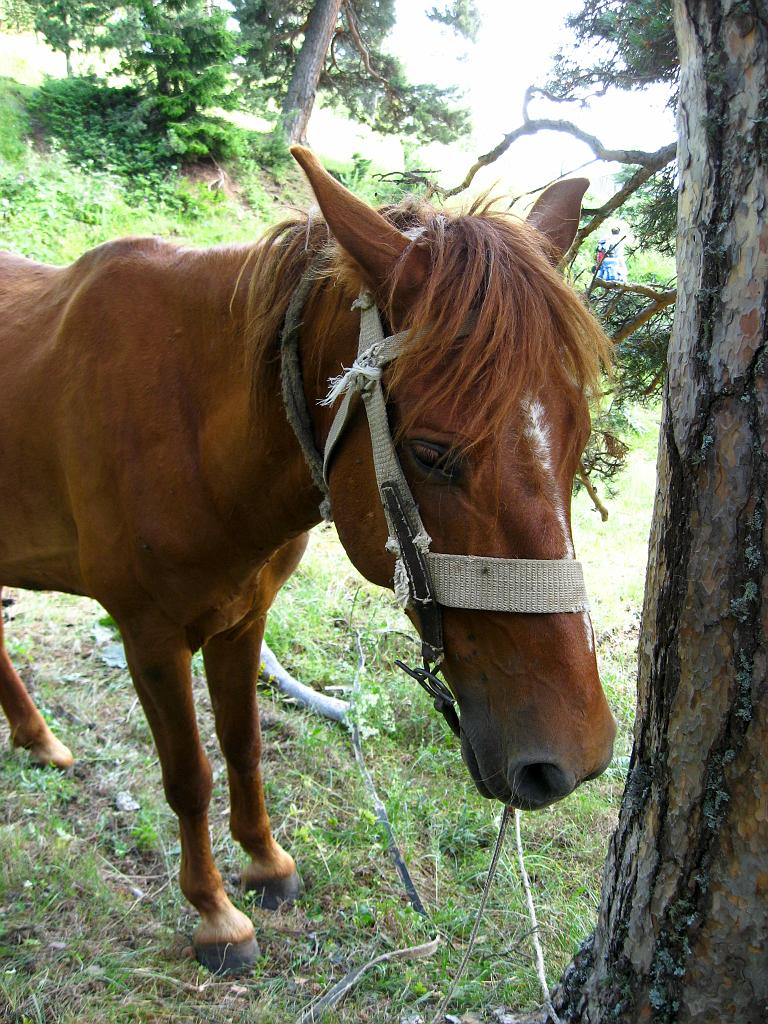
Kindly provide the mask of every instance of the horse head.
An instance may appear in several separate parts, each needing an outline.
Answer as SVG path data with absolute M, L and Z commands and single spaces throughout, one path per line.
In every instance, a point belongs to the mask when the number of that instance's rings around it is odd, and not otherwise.
M 435 552 L 496 558 L 569 561 L 575 558 L 570 517 L 572 484 L 591 428 L 586 396 L 607 356 L 607 343 L 597 324 L 556 271 L 556 262 L 574 239 L 586 180 L 560 182 L 543 192 L 525 223 L 482 206 L 461 217 L 411 203 L 375 211 L 345 190 L 305 148 L 293 151 L 308 177 L 327 224 L 337 243 L 335 278 L 370 291 L 391 332 L 407 331 L 403 352 L 384 371 L 387 414 L 403 472 Z M 462 755 L 480 793 L 526 809 L 544 807 L 602 772 L 610 760 L 615 726 L 598 677 L 592 624 L 587 610 L 529 613 L 443 607 L 444 656 L 441 667 L 459 706 Z M 375 474 L 365 417 L 357 411 L 336 448 L 327 480 L 339 536 L 354 565 L 372 582 L 392 588 L 395 563 Z M 327 434 L 329 420 L 320 419 L 320 432 Z M 420 629 L 413 606 L 406 611 Z

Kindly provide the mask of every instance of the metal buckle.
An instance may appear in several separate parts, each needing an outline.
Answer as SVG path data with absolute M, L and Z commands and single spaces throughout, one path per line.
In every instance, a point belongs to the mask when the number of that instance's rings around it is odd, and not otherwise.
M 397 658 L 394 663 L 418 683 L 433 699 L 434 708 L 443 715 L 447 723 L 456 736 L 460 737 L 460 723 L 456 708 L 455 698 L 444 682 L 437 677 L 427 666 L 427 661 L 424 667 L 410 667 Z

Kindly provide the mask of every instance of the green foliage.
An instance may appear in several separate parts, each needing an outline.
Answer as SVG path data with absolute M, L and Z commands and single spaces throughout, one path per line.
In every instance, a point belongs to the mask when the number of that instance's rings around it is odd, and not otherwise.
M 635 90 L 659 83 L 669 86 L 670 104 L 675 102 L 679 65 L 670 0 L 582 0 L 581 7 L 566 20 L 575 37 L 567 50 L 557 54 L 547 87 L 556 98 L 578 102 L 612 89 Z M 630 409 L 657 402 L 663 385 L 667 351 L 673 316 L 673 306 L 663 305 L 628 336 L 614 344 L 615 375 L 606 385 L 606 402 L 593 420 L 593 433 L 583 461 L 587 471 L 609 482 L 625 464 L 632 432 Z M 612 210 L 633 238 L 628 260 L 630 281 L 662 292 L 674 287 L 674 270 L 669 259 L 674 256 L 677 214 L 676 167 L 671 162 L 633 192 L 620 208 Z M 602 289 L 598 286 L 587 289 L 590 304 L 611 338 L 619 338 L 643 311 L 652 308 L 653 295 Z M 577 260 L 582 278 L 593 261 L 595 237 L 589 237 Z M 629 165 L 616 176 L 618 185 L 624 185 L 638 169 Z
M 96 43 L 100 32 L 117 5 L 117 0 L 29 0 L 28 6 L 32 13 L 34 29 L 43 36 L 52 49 L 64 53 L 67 59 L 67 72 L 71 74 L 71 54 L 75 44 L 80 44 L 83 49 L 89 49 Z
M 27 139 L 29 132 L 29 122 L 26 103 L 30 90 L 8 79 L 0 78 L 0 163 L 13 164 L 22 159 L 27 151 Z
M 610 88 L 637 89 L 659 82 L 677 85 L 679 65 L 672 15 L 671 0 L 584 0 L 581 9 L 570 16 L 565 23 L 574 31 L 574 39 L 569 48 L 556 56 L 550 87 L 558 95 L 571 98 L 585 90 Z
M 666 305 L 614 345 L 614 374 L 606 384 L 600 407 L 593 412 L 592 433 L 582 461 L 588 473 L 603 479 L 610 486 L 625 465 L 636 430 L 634 421 L 639 407 L 654 408 L 660 400 L 666 367 L 666 356 L 674 315 L 674 305 Z M 590 293 L 590 306 L 610 337 L 621 337 L 627 329 L 655 300 L 639 292 L 603 289 L 598 284 Z M 644 249 L 642 255 L 628 255 L 631 282 L 661 293 L 674 287 L 674 262 Z
M 235 35 L 227 26 L 227 16 L 221 11 L 207 12 L 203 0 L 168 0 L 160 5 L 148 0 L 134 0 L 108 35 L 108 44 L 116 47 L 122 54 L 121 70 L 132 78 L 141 100 L 140 115 L 149 136 L 161 141 L 162 154 L 182 160 L 194 160 L 205 156 L 230 157 L 237 151 L 239 135 L 233 125 L 206 112 L 211 108 L 232 109 L 235 98 L 230 86 L 230 66 L 235 53 Z
M 42 156 L 23 144 L 15 150 L 22 155 L 12 163 L 0 163 L 0 248 L 51 263 L 67 263 L 82 254 L 85 250 L 105 240 L 129 234 L 153 233 L 184 238 L 204 244 L 254 240 L 277 214 L 276 206 L 255 172 L 247 173 L 249 210 L 230 201 L 220 192 L 211 192 L 205 185 L 192 183 L 171 169 L 125 175 L 88 163 L 75 167 L 62 150 L 53 146 Z M 0 88 L 0 126 L 7 127 L 5 96 Z M 7 136 L 0 130 L 0 147 Z
M 409 83 L 401 63 L 384 49 L 385 42 L 395 23 L 395 0 L 360 0 L 343 6 L 318 87 L 329 103 L 345 111 L 354 119 L 382 133 L 409 135 L 423 141 L 451 141 L 469 130 L 468 111 L 457 106 L 460 96 L 458 89 Z M 304 36 L 303 31 L 314 0 L 292 0 L 291 4 L 269 0 L 234 0 L 234 14 L 240 24 L 242 54 L 246 60 L 239 70 L 247 100 L 259 113 L 273 115 L 284 99 Z M 444 9 L 433 8 L 432 16 L 470 38 L 477 26 L 477 14 L 473 3 L 461 0 Z
M 0 0 L 0 29 L 16 32 L 30 31 L 34 29 L 34 23 L 33 0 Z
M 624 217 L 633 230 L 636 248 L 651 249 L 666 257 L 674 257 L 677 226 L 677 171 L 674 162 L 653 175 L 645 184 L 635 191 L 622 210 Z M 625 180 L 631 172 L 627 171 L 617 177 L 619 181 Z
M 153 233 L 184 238 L 202 244 L 254 240 L 278 211 L 255 177 L 249 183 L 251 209 L 246 210 L 203 185 L 194 185 L 175 172 L 138 175 L 132 180 L 94 166 L 74 167 L 64 154 L 53 149 L 42 158 L 30 153 L 21 165 L 0 169 L 0 248 L 51 263 L 67 263 L 101 241 L 130 234 Z
M 37 127 L 66 151 L 75 162 L 122 174 L 136 189 L 145 189 L 154 178 L 156 189 L 161 192 L 168 173 L 176 169 L 180 160 L 209 154 L 232 155 L 239 147 L 242 134 L 236 127 L 202 116 L 193 115 L 175 123 L 157 116 L 157 106 L 136 86 L 110 87 L 92 77 L 52 79 L 44 83 L 29 100 L 29 110 Z
M 456 33 L 474 42 L 481 25 L 481 17 L 474 0 L 454 0 L 445 4 L 442 9 L 435 5 L 428 14 L 428 18 L 432 21 L 446 25 L 453 29 Z
M 59 144 L 76 162 L 124 174 L 130 178 L 151 173 L 168 164 L 171 153 L 163 150 L 159 139 L 149 131 L 139 91 L 133 85 L 113 89 L 92 77 L 47 80 L 29 99 L 29 109 L 36 126 L 45 136 Z
M 117 51 L 121 57 L 120 71 L 129 77 L 130 84 L 118 90 L 92 78 L 78 80 L 68 92 L 64 83 L 49 83 L 49 91 L 37 106 L 37 117 L 68 144 L 78 135 L 88 143 L 84 156 L 104 166 L 125 167 L 130 172 L 172 161 L 192 161 L 205 157 L 233 157 L 241 148 L 241 133 L 230 123 L 209 113 L 212 108 L 231 109 L 235 101 L 232 86 L 232 62 L 236 52 L 235 33 L 227 26 L 227 15 L 218 9 L 209 13 L 203 0 L 134 0 L 122 5 L 113 0 L 26 0 L 36 27 L 51 47 L 66 54 L 71 76 L 71 53 L 75 42 L 83 49 L 95 47 Z M 104 152 L 92 152 L 96 126 L 105 133 Z M 43 99 L 52 101 L 56 109 L 48 113 Z M 71 114 L 75 121 L 70 129 L 65 122 Z

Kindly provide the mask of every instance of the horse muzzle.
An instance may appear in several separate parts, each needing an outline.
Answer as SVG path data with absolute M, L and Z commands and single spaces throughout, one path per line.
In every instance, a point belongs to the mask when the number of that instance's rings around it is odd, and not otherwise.
M 610 761 L 610 757 L 597 769 L 582 777 L 578 777 L 572 769 L 552 759 L 537 759 L 533 756 L 524 755 L 502 767 L 492 768 L 494 761 L 498 764 L 502 759 L 484 752 L 480 743 L 476 749 L 466 731 L 461 729 L 461 749 L 463 759 L 480 794 L 489 799 L 496 799 L 507 805 L 526 811 L 542 809 L 570 795 L 582 782 L 598 777 Z

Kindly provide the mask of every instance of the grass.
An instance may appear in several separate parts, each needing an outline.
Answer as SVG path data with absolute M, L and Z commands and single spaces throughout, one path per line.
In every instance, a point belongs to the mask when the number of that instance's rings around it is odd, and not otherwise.
M 306 189 L 298 169 L 288 168 L 280 180 L 261 169 L 256 156 L 239 161 L 237 185 L 211 164 L 182 175 L 177 167 L 136 175 L 126 175 L 123 168 L 98 165 L 89 160 L 74 164 L 56 138 L 41 138 L 27 109 L 33 89 L 8 78 L 0 78 L 0 248 L 45 262 L 61 264 L 71 262 L 89 248 L 105 240 L 126 235 L 154 234 L 202 245 L 256 240 L 268 225 L 285 214 L 285 203 L 298 202 L 306 206 Z
M 447 939 L 434 959 L 386 965 L 371 972 L 326 1022 L 392 1022 L 420 1008 L 426 1017 L 456 968 L 469 935 L 497 826 L 497 808 L 476 795 L 452 738 L 422 692 L 393 667 L 394 658 L 414 650 L 414 636 L 391 597 L 362 580 L 345 558 L 332 529 L 315 530 L 307 557 L 281 593 L 268 623 L 268 642 L 294 675 L 319 687 L 347 686 L 356 670 L 358 634 L 367 658 L 358 708 L 369 764 L 433 923 L 426 924 L 409 910 L 342 729 L 290 706 L 265 688 L 262 693 L 267 798 L 276 836 L 297 858 L 307 887 L 297 907 L 269 916 L 235 890 L 234 899 L 255 921 L 263 954 L 251 976 L 234 980 L 212 978 L 183 954 L 196 919 L 178 891 L 179 846 L 175 822 L 163 798 L 156 755 L 127 673 L 104 663 L 104 650 L 113 638 L 98 604 L 69 596 L 18 592 L 7 629 L 8 649 L 54 731 L 76 752 L 77 764 L 69 775 L 34 768 L 20 751 L 0 754 L 0 1020 L 21 1024 L 126 1024 L 136 1022 L 285 1022 L 346 971 L 384 951 L 426 940 L 437 927 Z M 642 409 L 637 414 L 637 443 L 604 525 L 582 491 L 574 500 L 574 528 L 593 603 L 602 677 L 620 725 L 616 762 L 606 774 L 557 806 L 524 819 L 525 844 L 551 980 L 555 980 L 594 923 L 602 865 L 622 790 L 634 710 L 634 663 L 654 479 L 656 418 Z M 91 245 L 125 233 L 158 233 L 204 244 L 257 237 L 279 211 L 272 184 L 254 168 L 245 168 L 236 193 L 211 192 L 206 181 L 178 178 L 142 191 L 111 171 L 75 168 L 61 150 L 29 141 L 24 87 L 0 80 L 0 246 L 55 263 L 69 261 Z M 487 1019 L 493 1007 L 531 1008 L 540 1002 L 527 917 L 512 847 L 507 845 L 468 975 L 459 987 L 452 1012 L 471 1011 Z M 199 658 L 194 682 L 204 744 L 214 767 L 215 791 L 210 814 L 215 855 L 226 878 L 244 861 L 228 835 L 226 786 Z M 360 164 L 338 170 L 359 186 Z M 118 810 L 118 795 L 128 793 L 138 808 Z
M 126 672 L 109 668 L 100 658 L 110 637 L 99 605 L 81 598 L 20 592 L 7 630 L 10 651 L 48 720 L 78 756 L 72 775 L 33 768 L 20 751 L 0 757 L 0 988 L 0 1019 L 14 1022 L 53 1021 L 61 1024 L 142 1021 L 284 1022 L 351 967 L 387 950 L 424 941 L 436 926 L 448 939 L 434 959 L 388 965 L 371 972 L 327 1022 L 394 1021 L 415 1005 L 429 1009 L 454 973 L 470 931 L 497 825 L 497 808 L 478 796 L 461 762 L 455 742 L 420 691 L 393 668 L 393 658 L 411 647 L 407 625 L 390 597 L 362 580 L 343 556 L 333 530 L 319 528 L 299 570 L 284 588 L 269 619 L 268 642 L 295 675 L 318 686 L 349 685 L 356 662 L 355 633 L 360 634 L 366 655 L 361 715 L 369 764 L 434 924 L 426 925 L 410 910 L 389 860 L 343 730 L 288 705 L 266 689 L 262 694 L 267 796 L 276 836 L 297 857 L 307 888 L 297 907 L 269 916 L 235 891 L 236 903 L 254 918 L 263 955 L 251 977 L 225 980 L 212 978 L 182 955 L 196 920 L 177 888 L 179 849 L 175 822 L 163 799 L 157 760 Z M 524 842 L 552 981 L 593 926 L 602 865 L 620 799 L 634 709 L 634 656 L 653 480 L 655 420 L 643 413 L 638 444 L 604 525 L 581 492 L 575 499 L 575 528 L 594 603 L 602 676 L 621 727 L 616 762 L 606 775 L 555 807 L 524 818 Z M 526 1010 L 538 1004 L 539 994 L 528 935 L 529 926 L 512 847 L 508 842 L 467 978 L 460 984 L 452 1012 L 488 1013 L 500 1004 Z M 214 767 L 215 789 L 211 817 L 215 854 L 225 877 L 235 872 L 243 857 L 228 836 L 226 786 L 198 658 L 195 688 L 204 742 Z M 134 812 L 117 810 L 116 794 L 128 791 L 139 806 Z

